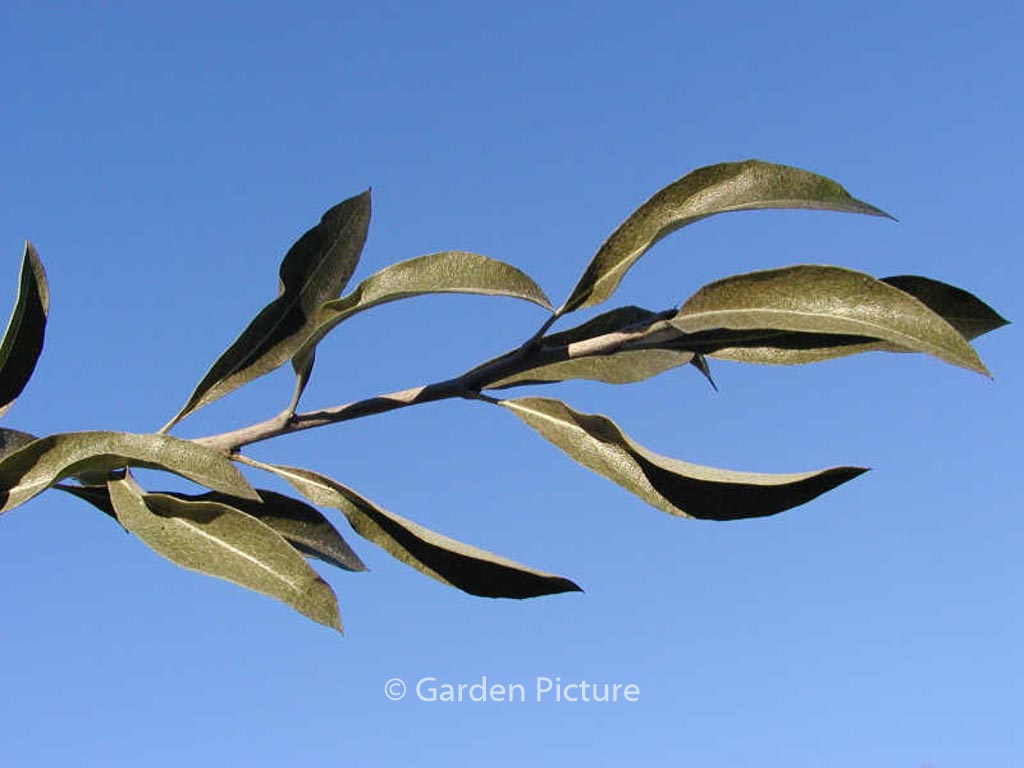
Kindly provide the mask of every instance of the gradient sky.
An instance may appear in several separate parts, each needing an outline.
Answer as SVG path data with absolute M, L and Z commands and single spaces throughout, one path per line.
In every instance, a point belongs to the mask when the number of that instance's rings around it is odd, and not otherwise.
M 792 369 L 715 364 L 717 394 L 689 367 L 628 388 L 569 383 L 542 392 L 607 416 L 650 449 L 694 462 L 754 471 L 792 471 L 859 463 L 876 470 L 808 505 L 773 518 L 724 524 L 672 519 L 573 463 L 507 413 L 482 403 L 444 402 L 281 439 L 252 448 L 254 457 L 321 470 L 409 519 L 580 583 L 586 592 L 519 602 L 472 598 L 418 574 L 351 534 L 370 573 L 323 572 L 337 589 L 347 634 L 343 638 L 267 598 L 171 566 L 82 502 L 48 492 L 0 520 L 0 676 L 7 696 L 0 753 L 3 766 L 358 765 L 658 765 L 802 768 L 1007 766 L 1024 764 L 1024 666 L 1019 329 L 1011 325 L 976 343 L 995 381 L 923 357 L 876 354 Z M 834 263 L 878 275 L 923 274 L 972 290 L 1011 320 L 1021 319 L 1022 6 L 1010 3 L 298 3 L 64 3 L 7 1 L 0 13 L 3 90 L 0 308 L 12 304 L 23 238 L 32 238 L 48 270 L 52 300 L 47 345 L 33 380 L 3 424 L 38 434 L 84 429 L 154 430 L 173 414 L 206 368 L 275 292 L 279 257 L 331 205 L 372 185 L 375 216 L 357 280 L 396 260 L 445 249 L 467 249 L 517 264 L 560 302 L 604 236 L 653 191 L 699 165 L 755 157 L 823 172 L 901 221 L 808 212 L 762 212 L 716 217 L 663 240 L 626 278 L 614 299 L 664 309 L 725 274 L 796 263 Z M 349 321 L 323 344 L 304 406 L 318 407 L 444 378 L 521 342 L 544 318 L 536 307 L 507 299 L 433 296 L 387 306 Z M 390 679 L 534 685 L 539 678 L 637 685 L 639 701 L 613 703 L 388 701 L 383 686 Z M 276 413 L 288 397 L 291 372 L 280 371 L 190 417 L 175 433 L 191 437 L 244 425 Z

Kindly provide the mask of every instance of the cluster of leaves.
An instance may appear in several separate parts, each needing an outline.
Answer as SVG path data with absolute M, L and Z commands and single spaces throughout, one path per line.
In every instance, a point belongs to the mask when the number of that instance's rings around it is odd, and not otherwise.
M 430 254 L 391 265 L 342 294 L 356 268 L 370 225 L 369 191 L 333 206 L 283 257 L 278 294 L 218 358 L 171 421 L 156 433 L 84 432 L 41 436 L 0 428 L 0 514 L 51 488 L 74 494 L 110 516 L 155 551 L 180 566 L 222 578 L 281 600 L 314 620 L 341 630 L 338 606 L 331 588 L 306 562 L 311 557 L 352 572 L 365 569 L 363 562 L 318 507 L 340 510 L 355 532 L 426 575 L 475 595 L 520 598 L 577 590 L 577 584 L 454 540 L 391 513 L 345 485 L 308 469 L 264 463 L 240 454 L 241 447 L 273 436 L 454 396 L 482 400 L 503 407 L 576 461 L 673 516 L 729 521 L 773 514 L 806 502 L 866 471 L 856 466 L 789 474 L 744 473 L 699 466 L 660 455 L 636 443 L 606 416 L 578 412 L 559 400 L 536 396 L 500 398 L 484 392 L 584 378 L 614 384 L 632 383 L 689 364 L 710 378 L 707 357 L 762 364 L 804 364 L 872 350 L 925 353 L 963 368 L 988 374 L 968 341 L 1007 322 L 967 291 L 919 276 L 875 277 L 835 266 L 801 265 L 727 277 L 701 288 L 679 307 L 660 312 L 632 306 L 615 308 L 565 331 L 547 333 L 561 316 L 600 304 L 611 296 L 629 268 L 661 238 L 700 219 L 733 210 L 797 208 L 888 216 L 882 211 L 852 197 L 836 182 L 803 170 L 751 160 L 701 168 L 660 190 L 622 223 L 599 249 L 565 302 L 555 309 L 535 281 L 511 265 L 472 253 L 453 251 Z M 537 304 L 548 313 L 545 323 L 522 346 L 446 381 L 306 414 L 296 412 L 321 339 L 350 316 L 382 304 L 428 293 L 460 293 L 511 297 Z M 48 305 L 46 277 L 35 249 L 26 244 L 14 312 L 0 347 L 0 414 L 7 409 L 28 382 L 42 348 Z M 285 410 L 267 421 L 210 438 L 183 440 L 165 434 L 187 415 L 290 361 L 296 383 Z M 210 490 L 199 494 L 146 491 L 130 474 L 136 466 L 172 472 Z M 287 482 L 305 501 L 251 485 L 236 464 L 270 473 Z

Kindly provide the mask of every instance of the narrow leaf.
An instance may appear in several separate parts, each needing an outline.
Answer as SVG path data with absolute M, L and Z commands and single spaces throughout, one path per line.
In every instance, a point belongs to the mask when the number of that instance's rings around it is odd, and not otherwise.
M 591 380 L 614 384 L 627 384 L 641 381 L 690 362 L 694 359 L 693 353 L 668 349 L 647 349 L 643 350 L 624 350 L 606 355 L 594 355 L 557 362 L 531 369 L 506 377 L 488 385 L 487 389 L 501 389 L 517 386 L 576 380 Z
M 655 507 L 671 515 L 712 520 L 731 520 L 771 515 L 805 503 L 866 471 L 857 467 L 837 467 L 811 472 L 787 474 L 745 473 L 694 465 L 654 453 L 633 442 L 615 423 L 603 416 L 577 412 L 558 400 L 528 397 L 504 400 L 500 403 L 575 461 L 621 486 Z
M 949 363 L 988 375 L 987 371 L 975 352 L 958 331 L 921 301 L 864 273 L 831 266 L 801 265 L 732 276 L 707 285 L 684 303 L 679 312 L 669 323 L 681 332 L 694 333 L 716 329 L 793 331 L 805 333 L 857 336 L 886 341 L 908 350 L 929 354 Z
M 31 377 L 43 347 L 49 302 L 48 287 L 43 266 L 32 243 L 26 242 L 19 277 L 19 287 L 14 307 L 0 346 L 0 416 L 7 410 L 22 391 Z
M 694 171 L 659 191 L 632 214 L 613 232 L 597 252 L 564 305 L 557 311 L 558 315 L 600 303 L 611 295 L 628 269 L 659 240 L 682 227 L 713 215 L 725 212 L 758 209 L 814 209 L 887 216 L 883 211 L 850 196 L 842 186 L 827 178 L 801 169 L 754 160 L 708 166 Z
M 261 501 L 242 498 L 213 491 L 202 494 L 162 493 L 186 501 L 210 501 L 225 504 L 252 516 L 272 528 L 301 553 L 348 571 L 364 571 L 367 567 L 325 516 L 308 504 L 268 489 L 256 489 Z M 116 518 L 106 485 L 75 486 L 61 484 L 56 487 L 86 501 L 107 514 Z
M 0 461 L 34 441 L 38 439 L 36 436 L 21 431 L 3 428 L 0 428 Z
M 294 356 L 307 340 L 314 326 L 314 315 L 321 304 L 338 296 L 344 288 L 356 266 L 366 238 L 370 217 L 370 191 L 333 206 L 324 214 L 319 224 L 305 233 L 292 247 L 281 262 L 279 295 L 259 313 L 230 347 L 217 359 L 179 412 L 161 431 L 165 431 L 193 411 L 225 395 L 248 382 L 274 370 Z
M 355 314 L 386 303 L 426 294 L 453 293 L 512 297 L 528 301 L 550 310 L 550 303 L 539 286 L 520 270 L 503 262 L 476 254 L 458 251 L 447 251 L 421 256 L 391 265 L 365 279 L 348 295 L 323 305 L 316 317 L 316 328 L 309 338 L 303 351 L 313 346 L 337 325 Z
M 343 485 L 320 474 L 304 469 L 262 463 L 243 457 L 246 463 L 273 473 L 283 478 L 312 503 L 341 510 L 357 533 L 379 546 L 400 561 L 431 577 L 468 593 L 484 597 L 525 598 L 571 591 L 581 591 L 577 585 L 565 578 L 536 570 L 484 550 L 451 539 L 385 510 Z
M 245 513 L 226 504 L 209 501 L 188 501 L 168 495 L 143 493 L 130 477 L 109 483 L 110 497 L 118 518 L 123 526 L 164 558 L 186 569 L 227 580 L 246 588 L 280 600 L 315 621 L 341 631 L 341 625 L 336 598 L 330 587 L 281 536 L 268 526 Z
M 106 472 L 128 466 L 164 470 L 181 476 L 212 489 L 239 497 L 258 498 L 244 478 L 224 454 L 189 441 L 163 435 L 110 432 L 78 432 L 51 435 L 33 441 L 0 460 L 0 513 L 5 512 L 32 498 L 62 479 L 85 473 Z
M 914 351 L 892 343 L 864 337 L 798 333 L 778 331 L 744 336 L 742 332 L 719 332 L 706 340 L 710 343 L 709 354 L 717 358 L 757 364 L 791 365 L 818 362 L 870 351 L 880 351 L 904 353 Z M 882 278 L 882 282 L 891 285 L 916 298 L 938 314 L 968 340 L 972 339 L 1003 326 L 1008 322 L 981 300 L 962 289 L 920 276 L 897 276 Z

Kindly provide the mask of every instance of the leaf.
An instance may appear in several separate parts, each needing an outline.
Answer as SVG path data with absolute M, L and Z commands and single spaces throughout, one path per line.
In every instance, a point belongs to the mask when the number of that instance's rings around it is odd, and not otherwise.
M 539 286 L 520 270 L 503 262 L 476 254 L 458 251 L 446 251 L 421 256 L 391 265 L 365 279 L 349 294 L 339 299 L 325 303 L 317 314 L 316 329 L 306 343 L 303 352 L 316 344 L 337 325 L 355 314 L 383 304 L 424 294 L 453 293 L 502 296 L 523 299 L 550 310 L 550 303 Z
M 745 473 L 694 465 L 654 453 L 633 442 L 615 423 L 601 415 L 579 413 L 560 401 L 546 398 L 526 397 L 499 402 L 578 463 L 616 483 L 653 506 L 671 515 L 712 520 L 731 520 L 771 515 L 805 503 L 866 471 L 858 467 L 837 467 L 811 472 L 787 474 Z
M 913 296 L 941 316 L 962 335 L 970 340 L 1008 324 L 1007 320 L 1002 317 L 983 301 L 967 291 L 945 283 L 925 277 L 912 275 L 901 275 L 882 278 L 882 282 L 889 284 Z
M 509 376 L 487 385 L 487 389 L 501 389 L 517 386 L 558 382 L 577 379 L 590 380 L 614 384 L 627 384 L 641 381 L 694 360 L 694 353 L 668 349 L 646 349 L 642 350 L 624 350 L 606 355 L 593 355 L 544 365 Z
M 344 288 L 356 266 L 366 238 L 371 214 L 370 195 L 368 191 L 332 207 L 324 214 L 319 224 L 305 233 L 286 254 L 280 268 L 280 284 L 278 296 L 255 317 L 242 333 L 211 367 L 180 411 L 161 431 L 167 430 L 193 411 L 208 404 L 250 381 L 274 370 L 292 358 L 305 343 L 314 327 L 314 315 L 322 303 L 338 296 Z
M 864 273 L 832 266 L 800 265 L 732 276 L 705 286 L 687 300 L 669 324 L 682 332 L 691 333 L 716 329 L 793 331 L 809 333 L 857 336 L 886 341 L 905 349 L 929 354 L 949 363 L 988 375 L 986 369 L 969 343 L 949 323 L 917 299 Z
M 106 472 L 127 466 L 157 469 L 174 473 L 205 486 L 231 495 L 248 498 L 258 498 L 244 478 L 224 454 L 189 441 L 162 435 L 96 431 L 57 434 L 37 439 L 0 460 L 0 513 L 5 512 L 32 498 L 60 480 L 83 473 Z
M 791 332 L 763 332 L 757 337 L 743 337 L 742 332 L 723 332 L 735 334 L 732 340 L 726 334 L 710 340 L 715 345 L 709 354 L 717 358 L 749 363 L 783 365 L 812 363 L 870 351 L 880 351 L 904 353 L 914 351 L 894 344 L 865 337 L 810 334 Z M 981 300 L 964 290 L 921 276 L 895 276 L 880 280 L 913 296 L 941 316 L 962 335 L 969 340 L 1001 327 L 1008 322 Z
M 0 461 L 39 438 L 31 434 L 13 429 L 0 428 Z
M 322 475 L 305 469 L 267 464 L 243 457 L 244 462 L 282 477 L 311 502 L 321 506 L 330 506 L 341 510 L 357 533 L 379 546 L 400 561 L 437 580 L 471 594 L 486 597 L 525 598 L 571 591 L 581 591 L 577 585 L 565 578 L 536 570 L 484 550 L 451 539 L 385 510 L 343 485 Z
M 0 346 L 0 415 L 6 412 L 23 390 L 32 375 L 43 347 L 49 302 L 48 286 L 42 264 L 34 247 L 26 240 L 19 278 L 19 288 L 14 307 Z
M 557 315 L 598 304 L 610 296 L 628 269 L 659 240 L 682 227 L 713 215 L 731 211 L 762 209 L 790 209 L 795 208 L 838 211 L 889 217 L 885 212 L 850 196 L 844 188 L 830 179 L 796 168 L 753 160 L 708 166 L 694 171 L 659 191 L 625 220 L 602 245 Z
M 281 536 L 262 522 L 226 504 L 209 501 L 188 501 L 168 495 L 144 493 L 130 477 L 109 483 L 110 497 L 119 521 L 153 550 L 171 562 L 184 568 L 220 578 L 280 600 L 315 621 L 341 631 L 341 625 L 336 598 L 330 587 Z
M 242 498 L 213 491 L 202 494 L 185 494 L 173 492 L 162 493 L 184 501 L 210 501 L 228 505 L 259 520 L 279 534 L 302 554 L 350 571 L 364 571 L 367 567 L 325 516 L 308 504 L 267 489 L 256 489 L 261 501 Z M 59 489 L 81 498 L 112 517 L 116 518 L 106 485 L 79 486 L 58 484 Z

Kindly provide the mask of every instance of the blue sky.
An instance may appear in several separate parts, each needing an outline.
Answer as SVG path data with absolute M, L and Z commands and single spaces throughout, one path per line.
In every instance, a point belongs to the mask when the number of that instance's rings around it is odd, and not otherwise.
M 440 403 L 277 440 L 251 449 L 258 459 L 308 466 L 344 481 L 395 512 L 459 538 L 578 581 L 587 592 L 514 603 L 472 598 L 417 574 L 352 535 L 370 573 L 325 572 L 341 599 L 344 639 L 261 596 L 171 566 L 82 503 L 48 492 L 0 522 L 0 674 L 8 698 L 0 758 L 5 765 L 250 765 L 547 764 L 801 767 L 1014 765 L 1024 760 L 1024 637 L 1019 486 L 1021 362 L 1015 325 L 976 343 L 995 381 L 920 357 L 872 355 L 788 369 L 715 364 L 718 394 L 688 368 L 627 388 L 568 383 L 542 393 L 609 416 L 650 449 L 695 462 L 755 471 L 796 471 L 852 462 L 876 470 L 808 505 L 773 518 L 724 524 L 672 519 L 575 465 L 508 414 L 482 403 Z M 699 165 L 755 157 L 823 172 L 901 222 L 831 214 L 768 212 L 717 217 L 665 239 L 628 275 L 614 299 L 664 309 L 725 274 L 795 263 L 832 263 L 879 275 L 924 274 L 974 291 L 1012 321 L 1020 318 L 1021 8 L 1012 4 L 676 3 L 134 3 L 11 2 L 0 11 L 3 90 L 0 300 L 12 302 L 22 240 L 32 238 L 48 270 L 52 303 L 46 348 L 33 380 L 3 424 L 39 434 L 82 429 L 154 430 L 170 417 L 211 362 L 275 292 L 279 257 L 331 205 L 372 185 L 375 215 L 357 279 L 397 260 L 444 249 L 472 250 L 519 265 L 560 302 L 604 236 L 653 191 Z M 354 317 L 324 343 L 304 405 L 315 408 L 446 377 L 517 344 L 544 320 L 538 308 L 504 299 L 429 296 Z M 637 703 L 388 701 L 383 686 L 391 679 L 534 685 L 539 677 L 639 686 Z M 291 386 L 285 370 L 191 416 L 175 433 L 198 437 L 276 414 Z

